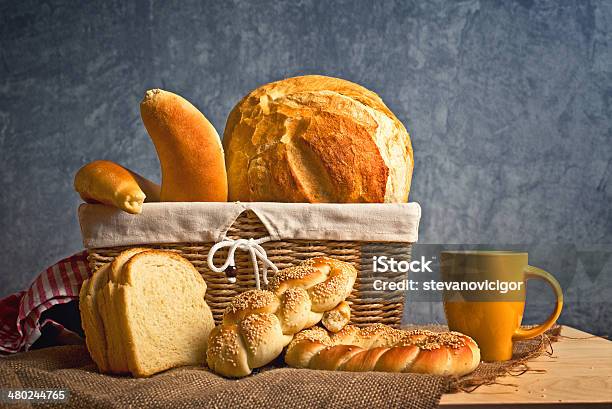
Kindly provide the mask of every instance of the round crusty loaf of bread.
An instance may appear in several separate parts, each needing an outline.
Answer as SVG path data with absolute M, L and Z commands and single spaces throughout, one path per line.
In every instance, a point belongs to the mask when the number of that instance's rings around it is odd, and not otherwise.
M 361 328 L 349 325 L 333 335 L 319 327 L 309 328 L 297 334 L 289 345 L 284 360 L 290 367 L 330 370 L 337 370 L 359 372 L 368 371 L 425 373 L 430 374 L 459 376 L 472 372 L 480 363 L 480 351 L 474 340 L 468 336 L 457 332 L 436 333 L 425 330 L 414 330 L 410 331 L 395 329 L 381 323 L 367 327 Z
M 313 75 L 308 75 L 266 84 L 251 92 L 236 105 L 228 117 L 223 139 L 228 177 L 229 201 L 254 201 L 353 203 L 368 202 L 406 202 L 409 194 L 413 167 L 413 153 L 409 135 L 404 126 L 375 93 L 361 86 L 342 79 Z

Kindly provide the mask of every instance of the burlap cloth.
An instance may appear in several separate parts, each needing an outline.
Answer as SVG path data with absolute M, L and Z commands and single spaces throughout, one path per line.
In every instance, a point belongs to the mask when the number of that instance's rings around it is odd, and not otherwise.
M 552 343 L 560 332 L 560 327 L 555 327 L 543 336 L 532 340 L 516 343 L 513 360 L 501 363 L 482 363 L 474 373 L 460 378 L 412 374 L 379 373 L 373 372 L 359 373 L 302 370 L 280 367 L 263 369 L 256 374 L 240 380 L 228 380 L 208 372 L 205 368 L 188 367 L 171 370 L 146 379 L 134 379 L 127 377 L 116 377 L 98 374 L 84 346 L 79 345 L 52 347 L 19 354 L 0 359 L 0 387 L 5 389 L 42 388 L 60 388 L 70 390 L 70 399 L 61 406 L 73 408 L 125 407 L 193 408 L 197 407 L 230 408 L 288 407 L 297 408 L 375 408 L 380 407 L 431 408 L 436 407 L 442 394 L 459 390 L 470 390 L 477 386 L 497 382 L 497 378 L 504 375 L 518 375 L 528 370 L 526 361 L 549 351 Z M 39 407 L 51 407 L 51 403 L 42 403 Z M 279 359 L 275 364 L 283 365 Z M 13 408 L 20 406 L 9 404 Z

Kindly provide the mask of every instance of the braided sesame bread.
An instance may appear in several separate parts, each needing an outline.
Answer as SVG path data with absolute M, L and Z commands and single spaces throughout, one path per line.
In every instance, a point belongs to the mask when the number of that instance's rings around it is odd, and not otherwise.
M 381 323 L 372 326 L 361 328 L 349 325 L 337 333 L 331 334 L 319 327 L 310 328 L 296 334 L 286 351 L 285 361 L 290 367 L 330 370 L 336 370 L 360 372 L 364 371 L 405 372 L 460 376 L 472 372 L 480 363 L 480 351 L 474 340 L 468 336 L 455 332 L 436 333 L 424 330 L 414 330 L 410 331 L 395 329 Z
M 210 368 L 218 374 L 229 377 L 242 377 L 251 373 L 252 369 L 266 365 L 280 355 L 283 349 L 293 338 L 293 334 L 318 323 L 326 312 L 334 309 L 348 297 L 356 279 L 357 271 L 351 264 L 325 257 L 318 257 L 306 261 L 298 266 L 281 270 L 271 279 L 267 290 L 249 290 L 235 297 L 225 310 L 222 324 L 213 329 L 208 340 L 207 361 Z

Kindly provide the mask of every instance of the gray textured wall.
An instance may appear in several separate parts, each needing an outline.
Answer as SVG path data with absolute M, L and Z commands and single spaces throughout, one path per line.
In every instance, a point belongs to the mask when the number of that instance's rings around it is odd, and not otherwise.
M 230 109 L 246 92 L 265 82 L 299 74 L 320 73 L 350 79 L 377 91 L 410 130 L 415 150 L 416 164 L 411 199 L 423 205 L 421 241 L 435 243 L 578 243 L 583 246 L 612 243 L 612 126 L 612 3 L 603 1 L 429 1 L 340 1 L 168 2 L 124 2 L 2 1 L 0 7 L 0 203 L 0 296 L 23 288 L 41 268 L 81 247 L 75 211 L 79 201 L 71 186 L 73 174 L 86 161 L 104 158 L 119 162 L 157 180 L 159 173 L 155 153 L 140 121 L 137 105 L 145 89 L 158 86 L 180 93 L 200 107 L 221 132 Z M 610 290 L 610 268 L 604 273 L 583 284 L 577 303 L 586 302 L 583 315 L 566 312 L 566 321 L 588 329 L 610 327 L 611 320 L 590 323 L 589 310 L 610 308 L 603 301 Z M 543 250 L 541 263 L 553 263 L 552 251 Z

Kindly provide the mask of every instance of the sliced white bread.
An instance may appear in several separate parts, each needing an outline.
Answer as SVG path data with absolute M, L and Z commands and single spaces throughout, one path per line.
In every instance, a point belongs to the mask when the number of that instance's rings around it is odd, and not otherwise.
M 107 357 L 107 351 L 106 334 L 102 318 L 99 313 L 96 300 L 100 287 L 104 284 L 104 280 L 110 267 L 110 263 L 107 263 L 95 271 L 90 278 L 84 281 L 81 288 L 79 296 L 79 306 L 82 325 L 84 331 L 86 335 L 85 339 L 87 347 L 93 360 L 102 372 L 106 372 L 111 371 Z
M 114 295 L 116 305 L 119 311 L 116 315 L 126 351 L 128 367 L 133 376 L 140 377 L 148 376 L 173 367 L 188 365 L 200 365 L 205 362 L 208 337 L 214 326 L 212 314 L 205 300 L 206 284 L 200 274 L 189 261 L 174 253 L 156 250 L 149 250 L 135 255 L 123 266 Z
M 143 248 L 131 248 L 120 253 L 113 261 L 101 279 L 97 297 L 96 296 L 97 308 L 103 321 L 106 334 L 107 350 L 107 358 L 109 365 L 107 372 L 120 374 L 129 372 L 124 344 L 118 324 L 118 317 L 121 313 L 114 298 L 114 294 L 116 287 L 116 279 L 120 274 L 125 264 L 135 255 L 148 250 Z

